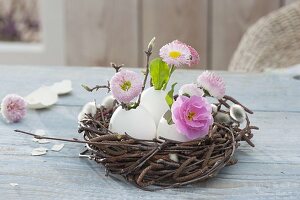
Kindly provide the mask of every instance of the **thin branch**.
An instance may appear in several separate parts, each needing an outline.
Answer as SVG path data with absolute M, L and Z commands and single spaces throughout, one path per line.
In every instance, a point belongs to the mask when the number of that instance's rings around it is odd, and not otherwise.
M 81 86 L 86 90 L 89 92 L 93 92 L 94 90 L 97 91 L 100 89 L 105 89 L 109 90 L 106 92 L 109 93 L 111 91 L 110 86 L 110 84 L 108 80 L 107 85 L 96 85 L 95 87 L 91 88 L 86 85 L 82 84 Z

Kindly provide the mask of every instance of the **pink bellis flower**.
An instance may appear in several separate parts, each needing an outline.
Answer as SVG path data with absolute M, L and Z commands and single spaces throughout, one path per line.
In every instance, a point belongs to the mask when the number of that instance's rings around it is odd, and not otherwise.
M 196 84 L 192 83 L 190 84 L 186 84 L 182 85 L 178 92 L 178 94 L 182 96 L 182 95 L 195 96 L 193 95 L 198 96 L 203 96 L 204 94 L 203 90 L 199 88 L 198 87 Z
M 1 103 L 1 112 L 3 117 L 8 123 L 17 122 L 21 120 L 26 114 L 27 110 L 26 109 L 27 104 L 25 100 L 20 96 L 15 94 L 7 94 L 3 99 Z
M 225 85 L 224 81 L 221 77 L 216 74 L 212 72 L 206 71 L 205 71 L 197 78 L 197 83 L 199 88 L 200 87 L 210 94 L 209 95 L 219 99 L 223 98 L 225 94 Z
M 189 48 L 191 56 L 190 61 L 188 65 L 191 66 L 191 65 L 195 65 L 199 64 L 200 60 L 200 57 L 197 51 L 192 47 L 178 40 L 176 40 L 173 42 L 180 44 L 182 44 Z
M 211 126 L 213 122 L 213 118 L 211 113 L 212 111 L 212 107 L 204 97 L 194 96 L 189 97 L 183 96 L 179 96 L 173 104 L 171 109 L 172 113 L 172 119 L 175 124 L 177 131 L 183 134 L 190 139 L 194 139 L 201 138 L 207 135 Z
M 168 65 L 172 66 L 179 67 L 183 65 L 189 65 L 191 60 L 191 56 L 192 56 L 189 48 L 184 44 L 178 43 L 176 40 L 172 42 L 165 45 L 160 49 L 160 53 L 159 54 L 163 61 L 167 63 Z
M 136 97 L 142 92 L 143 83 L 141 78 L 138 73 L 128 70 L 122 70 L 118 72 L 111 78 L 110 83 L 110 85 L 113 97 L 120 102 L 127 103 L 128 103 Z

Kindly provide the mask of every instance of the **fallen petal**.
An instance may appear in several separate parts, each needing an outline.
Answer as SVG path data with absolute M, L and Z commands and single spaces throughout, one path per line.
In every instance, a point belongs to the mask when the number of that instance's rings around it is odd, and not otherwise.
M 177 154 L 169 154 L 170 161 L 171 160 L 175 162 L 179 162 L 179 160 Z
M 64 146 L 64 144 L 56 144 L 52 146 L 51 150 L 54 151 L 58 152 L 61 151 Z
M 36 148 L 32 150 L 31 154 L 32 156 L 36 156 L 45 155 L 46 154 L 48 150 L 46 148 L 40 147 L 41 148 Z
M 18 183 L 8 183 L 13 187 L 15 187 L 19 185 Z
M 42 129 L 37 129 L 34 134 L 41 136 L 45 136 L 46 134 L 46 132 Z
M 38 141 L 36 141 L 40 144 L 43 144 L 50 143 L 50 141 L 46 139 L 38 139 Z

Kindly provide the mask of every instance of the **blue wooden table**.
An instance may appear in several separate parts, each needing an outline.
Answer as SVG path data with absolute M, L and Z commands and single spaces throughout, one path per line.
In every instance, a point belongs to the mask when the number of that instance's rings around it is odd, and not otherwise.
M 81 88 L 81 84 L 93 85 L 106 83 L 114 73 L 113 69 L 105 68 L 71 67 L 11 66 L 0 66 L 1 72 L 0 96 L 1 100 L 7 93 L 15 93 L 24 96 L 42 85 L 50 85 L 55 82 L 65 79 L 72 79 L 74 91 L 69 95 L 60 97 L 58 103 L 49 109 L 37 111 L 30 111 L 22 122 L 15 124 L 7 124 L 1 120 L 0 125 L 0 199 L 114 199 L 211 199 L 300 199 L 300 80 L 293 79 L 292 75 L 264 74 L 252 74 L 220 72 L 227 84 L 227 94 L 233 96 L 256 112 L 250 118 L 253 124 L 260 127 L 260 131 L 255 133 L 253 141 L 257 147 L 252 148 L 246 144 L 242 144 L 237 153 L 238 164 L 223 169 L 218 176 L 205 182 L 191 185 L 183 188 L 152 192 L 146 192 L 120 181 L 105 176 L 104 168 L 87 159 L 77 157 L 84 148 L 83 144 L 74 144 L 66 143 L 61 152 L 49 151 L 45 156 L 31 156 L 32 149 L 42 146 L 50 149 L 55 142 L 39 145 L 27 136 L 14 133 L 14 129 L 29 131 L 40 129 L 46 130 L 47 136 L 82 139 L 77 132 L 77 116 L 83 104 L 94 99 L 100 101 L 106 93 L 88 93 Z M 180 84 L 194 81 L 201 71 L 179 71 L 174 73 L 173 79 Z M 9 183 L 18 183 L 18 186 L 13 186 Z

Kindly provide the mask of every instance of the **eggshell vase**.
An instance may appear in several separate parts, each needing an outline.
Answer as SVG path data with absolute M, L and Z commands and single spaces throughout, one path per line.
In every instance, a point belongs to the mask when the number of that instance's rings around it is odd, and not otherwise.
M 144 91 L 143 92 L 141 98 L 141 105 L 145 107 L 149 112 L 152 116 L 154 120 L 156 125 L 158 125 L 161 118 L 169 108 L 167 103 L 166 102 L 165 98 L 167 94 L 167 92 L 163 90 L 155 90 L 152 86 Z
M 160 119 L 157 130 L 157 138 L 159 139 L 160 136 L 168 139 L 177 141 L 184 142 L 191 140 L 189 139 L 184 135 L 182 133 L 178 132 L 175 126 L 175 124 L 169 125 L 164 117 L 161 117 L 161 121 Z
M 136 138 L 137 139 L 142 139 L 151 140 L 155 138 L 156 136 L 156 126 L 154 121 L 150 114 L 144 107 L 140 105 L 135 109 L 128 110 L 128 111 L 119 107 L 116 109 L 111 118 L 109 126 L 109 130 L 113 132 L 115 132 L 119 134 L 125 134 L 125 132 L 132 137 Z

